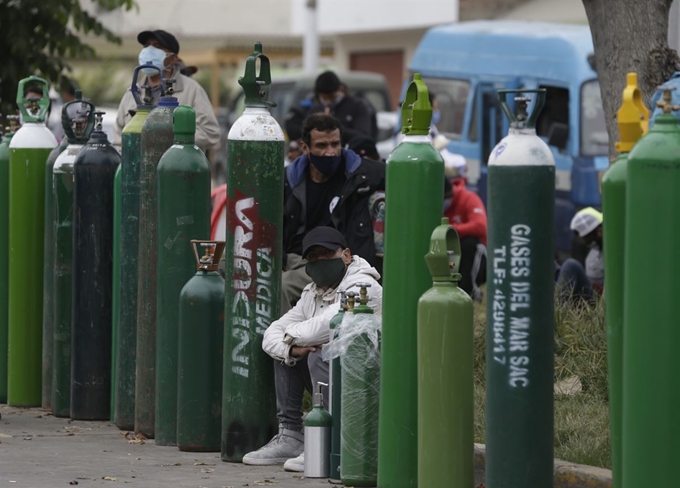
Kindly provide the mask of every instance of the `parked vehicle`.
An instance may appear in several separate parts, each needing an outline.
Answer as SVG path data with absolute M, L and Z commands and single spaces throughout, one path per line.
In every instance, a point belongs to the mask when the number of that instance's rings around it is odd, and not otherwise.
M 344 72 L 338 71 L 337 75 L 346 86 L 351 94 L 367 99 L 373 106 L 377 113 L 378 137 L 378 145 L 379 153 L 382 146 L 380 142 L 389 141 L 392 137 L 396 116 L 392 109 L 392 105 L 386 80 L 382 75 L 374 73 L 351 71 Z M 282 127 L 285 127 L 285 118 L 291 108 L 305 99 L 313 96 L 316 75 L 301 75 L 286 75 L 273 77 L 268 98 L 278 105 L 269 109 L 272 115 Z M 240 89 L 238 94 L 231 104 L 229 118 L 230 126 L 244 111 L 244 94 Z M 380 155 L 386 158 L 389 154 L 391 147 L 389 143 Z
M 427 31 L 416 50 L 409 67 L 411 73 L 420 72 L 430 91 L 436 95 L 441 114 L 437 129 L 451 140 L 447 150 L 463 155 L 467 159 L 469 186 L 486 201 L 487 162 L 490 152 L 508 131 L 508 124 L 499 107 L 497 90 L 504 88 L 545 88 L 547 93 L 546 103 L 537 122 L 537 134 L 547 142 L 556 158 L 556 248 L 562 255 L 572 252 L 572 233 L 568 225 L 578 208 L 602 205 L 599 184 L 602 173 L 608 166 L 608 139 L 597 74 L 594 68 L 593 47 L 589 26 L 507 21 L 474 21 L 434 27 Z

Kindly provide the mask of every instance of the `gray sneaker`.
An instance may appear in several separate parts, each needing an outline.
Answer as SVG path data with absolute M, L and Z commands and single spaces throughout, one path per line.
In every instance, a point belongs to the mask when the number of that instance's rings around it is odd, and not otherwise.
M 295 458 L 304 452 L 304 436 L 302 432 L 285 429 L 281 427 L 278 434 L 273 437 L 266 445 L 256 451 L 250 452 L 244 456 L 242 462 L 247 465 L 273 465 L 285 463 L 288 459 Z

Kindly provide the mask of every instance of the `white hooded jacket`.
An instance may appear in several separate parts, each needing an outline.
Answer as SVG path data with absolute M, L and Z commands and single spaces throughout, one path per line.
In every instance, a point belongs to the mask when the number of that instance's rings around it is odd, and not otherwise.
M 270 325 L 264 333 L 262 346 L 264 351 L 273 358 L 284 361 L 288 364 L 294 364 L 294 359 L 289 354 L 291 347 L 296 346 L 306 347 L 324 344 L 329 341 L 329 325 L 332 318 L 337 314 L 340 307 L 340 303 L 337 290 L 359 292 L 358 284 L 366 283 L 372 285 L 368 288 L 369 304 L 374 309 L 374 313 L 382 314 L 382 288 L 377 281 L 380 277 L 379 273 L 365 260 L 358 256 L 353 256 L 346 273 L 339 285 L 335 288 L 323 290 L 312 283 L 306 286 L 303 290 L 300 298 L 295 307 Z

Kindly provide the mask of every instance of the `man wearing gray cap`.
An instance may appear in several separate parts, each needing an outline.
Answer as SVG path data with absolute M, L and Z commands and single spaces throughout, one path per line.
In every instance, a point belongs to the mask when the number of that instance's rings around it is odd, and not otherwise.
M 285 470 L 304 471 L 304 439 L 302 417 L 302 398 L 305 389 L 312 394 L 312 386 L 320 382 L 328 383 L 329 375 L 328 363 L 321 358 L 321 347 L 329 341 L 329 323 L 339 310 L 338 290 L 359 292 L 359 284 L 368 283 L 369 304 L 377 315 L 382 313 L 382 289 L 378 282 L 380 275 L 366 260 L 351 253 L 342 234 L 332 227 L 320 226 L 313 229 L 304 237 L 302 245 L 302 256 L 306 261 L 306 272 L 314 281 L 305 287 L 297 304 L 278 320 L 272 323 L 265 332 L 262 345 L 264 351 L 274 359 L 275 373 L 275 387 L 279 425 L 279 433 L 260 449 L 244 455 L 243 464 L 264 465 L 284 464 Z M 327 407 L 327 394 L 323 400 Z
M 174 95 L 181 105 L 190 105 L 196 112 L 196 133 L 195 138 L 196 144 L 205 152 L 217 144 L 220 140 L 220 129 L 209 99 L 205 91 L 198 82 L 181 73 L 178 55 L 181 48 L 175 36 L 164 30 L 142 31 L 137 37 L 138 41 L 143 47 L 139 55 L 139 65 L 150 63 L 163 70 L 163 77 L 175 80 L 173 87 Z M 120 145 L 122 130 L 135 113 L 137 105 L 129 89 L 124 95 L 120 103 L 114 129 L 114 144 Z M 156 70 L 151 70 L 147 73 L 142 70 L 147 76 L 138 85 L 152 85 L 155 101 L 160 97 L 161 89 L 161 79 Z

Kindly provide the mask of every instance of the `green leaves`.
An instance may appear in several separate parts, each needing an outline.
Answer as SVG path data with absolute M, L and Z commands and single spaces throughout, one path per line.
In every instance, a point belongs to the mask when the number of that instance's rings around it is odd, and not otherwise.
M 102 25 L 92 13 L 84 9 L 81 5 L 87 2 L 96 5 L 96 10 L 113 11 L 119 9 L 130 10 L 137 7 L 133 0 L 0 0 L 0 81 L 0 112 L 4 115 L 16 112 L 16 91 L 19 80 L 31 75 L 36 74 L 49 80 L 52 85 L 59 82 L 62 74 L 70 69 L 67 63 L 67 58 L 80 59 L 90 59 L 95 57 L 96 53 L 91 47 L 81 41 L 79 35 L 103 36 L 109 42 L 121 43 L 120 38 Z

